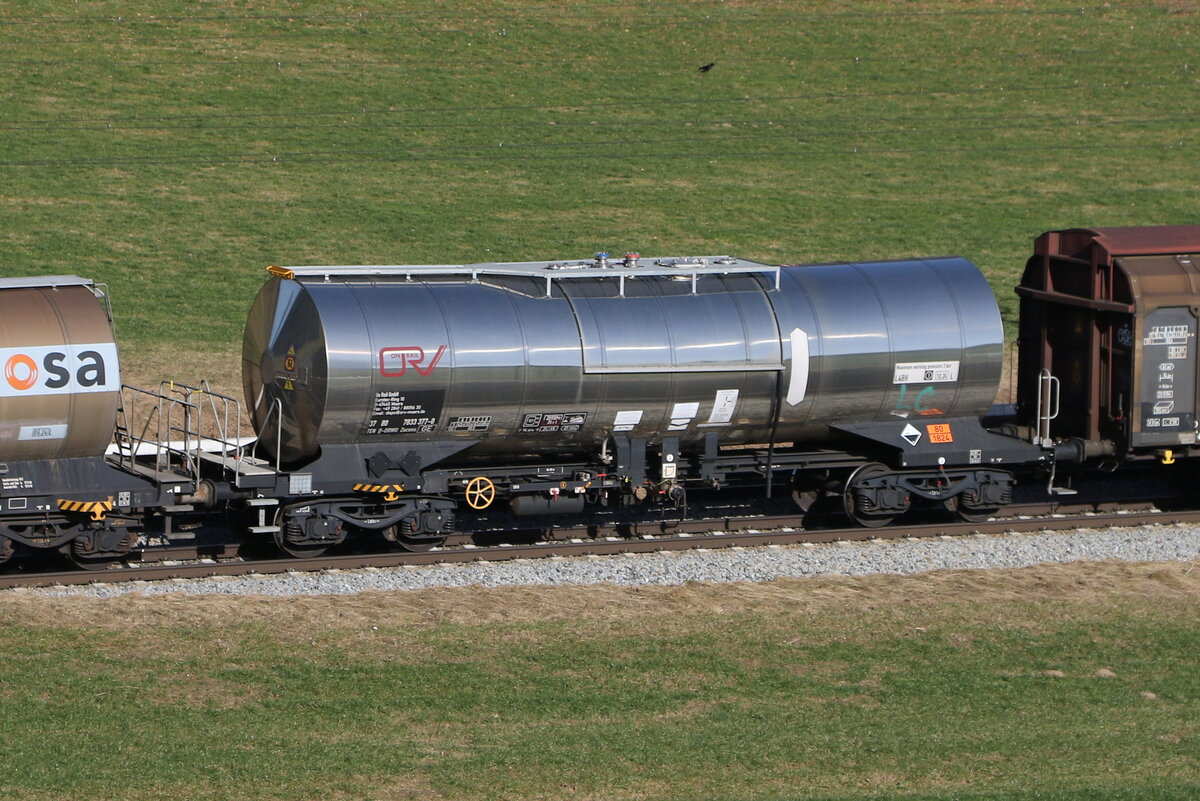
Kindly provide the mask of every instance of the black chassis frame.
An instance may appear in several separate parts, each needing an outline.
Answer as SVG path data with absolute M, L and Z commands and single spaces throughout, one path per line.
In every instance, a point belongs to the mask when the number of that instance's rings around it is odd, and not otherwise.
M 316 460 L 300 469 L 276 474 L 274 484 L 253 490 L 261 498 L 276 498 L 285 514 L 279 519 L 300 518 L 315 540 L 335 538 L 331 531 L 342 523 L 366 530 L 383 531 L 407 522 L 408 534 L 442 536 L 450 530 L 468 481 L 484 476 L 510 496 L 545 493 L 584 494 L 608 490 L 629 491 L 644 485 L 717 487 L 758 482 L 770 498 L 782 473 L 790 477 L 818 471 L 846 477 L 873 460 L 888 466 L 887 472 L 867 478 L 859 488 L 885 497 L 888 490 L 899 490 L 935 502 L 961 496 L 971 508 L 1002 504 L 1011 494 L 1013 471 L 1051 462 L 1053 453 L 1014 437 L 989 431 L 974 417 L 867 422 L 831 427 L 841 439 L 826 450 L 755 448 L 721 452 L 718 434 L 707 433 L 701 453 L 683 454 L 677 437 L 668 437 L 655 447 L 642 438 L 614 435 L 607 461 L 599 460 L 470 467 L 438 468 L 435 464 L 470 447 L 474 442 L 389 443 L 383 451 L 377 443 L 325 446 Z M 950 426 L 953 442 L 910 442 L 898 436 L 909 423 Z
M 126 471 L 104 456 L 0 462 L 0 536 L 29 547 L 42 549 L 59 547 L 89 531 L 136 528 L 143 524 L 147 512 L 169 513 L 175 509 L 184 508 L 179 499 L 195 491 L 195 481 L 183 476 L 161 475 L 159 480 Z M 80 502 L 63 506 L 59 501 Z

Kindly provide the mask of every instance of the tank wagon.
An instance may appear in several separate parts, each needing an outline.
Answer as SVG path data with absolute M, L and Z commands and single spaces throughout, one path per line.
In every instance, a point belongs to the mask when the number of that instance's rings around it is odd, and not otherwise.
M 314 496 L 283 510 L 281 544 L 291 549 L 321 547 L 344 536 L 344 526 L 377 527 L 412 544 L 443 537 L 458 505 L 481 511 L 502 499 L 516 515 L 579 512 L 589 503 L 610 506 L 665 500 L 682 504 L 689 488 L 779 483 L 806 506 L 828 490 L 845 492 L 847 512 L 864 525 L 883 525 L 921 499 L 984 515 L 1010 498 L 1013 478 L 1005 466 L 1042 458 L 1040 448 L 986 431 L 980 423 L 995 397 L 1001 371 L 1003 334 L 996 300 L 975 265 L 958 258 L 774 267 L 725 256 L 698 258 L 611 258 L 602 253 L 588 261 L 425 266 L 276 268 L 252 305 L 244 339 L 243 376 L 262 456 L 305 478 Z
M 230 521 L 296 555 L 320 552 L 353 534 L 378 537 L 415 551 L 430 548 L 452 533 L 606 518 L 638 520 L 663 508 L 703 516 L 706 503 L 789 495 L 801 509 L 839 509 L 862 526 L 882 526 L 919 507 L 948 510 L 970 520 L 991 515 L 1012 501 L 1018 481 L 1031 499 L 1083 492 L 1099 498 L 1118 490 L 1144 499 L 1193 498 L 1198 469 L 1200 226 L 1053 230 L 1038 239 L 1021 281 L 1016 403 L 993 407 L 1002 367 L 1003 335 L 996 299 L 976 267 L 958 257 L 777 267 L 725 256 L 694 258 L 597 257 L 581 261 L 406 266 L 274 267 L 249 311 L 243 342 L 244 402 L 200 388 L 165 381 L 155 392 L 123 385 L 106 287 L 73 275 L 0 281 L 0 563 L 21 550 L 63 551 L 82 566 L 98 566 L 151 542 L 170 544 L 193 536 L 176 522 Z M 245 413 L 257 435 L 250 444 L 237 439 Z
M 121 469 L 120 460 L 105 456 L 115 431 L 126 431 L 121 400 L 120 364 L 105 287 L 76 276 L 0 279 L 0 360 L 5 374 L 0 382 L 0 563 L 11 557 L 17 544 L 44 549 L 66 547 L 72 557 L 82 562 L 124 554 L 132 548 L 141 526 L 141 510 L 172 505 L 176 492 L 190 493 L 193 487 L 183 475 L 176 481 L 147 482 L 143 469 Z

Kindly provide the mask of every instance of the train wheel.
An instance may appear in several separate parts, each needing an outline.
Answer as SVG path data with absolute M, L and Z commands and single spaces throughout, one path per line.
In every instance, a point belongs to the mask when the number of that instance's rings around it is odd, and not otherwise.
M 957 513 L 961 519 L 967 522 L 981 523 L 985 522 L 996 515 L 1000 509 L 996 508 L 983 508 L 965 507 L 960 505 Z
M 80 569 L 88 571 L 102 571 L 121 567 L 122 557 L 111 556 L 93 557 L 78 555 L 73 548 L 69 550 L 68 555 L 70 562 Z
M 298 558 L 314 558 L 322 555 L 329 550 L 329 546 L 308 545 L 296 544 L 288 541 L 287 536 L 282 527 L 280 531 L 275 532 L 274 536 L 277 547 L 287 555 Z
M 86 530 L 70 542 L 66 550 L 68 559 L 79 568 L 90 571 L 116 568 L 132 549 L 138 536 L 125 526 L 111 526 L 106 524 L 98 528 Z
M 953 496 L 943 502 L 945 509 L 956 515 L 962 520 L 966 522 L 980 523 L 985 522 L 992 517 L 999 511 L 998 507 L 992 507 L 984 508 L 967 506 L 962 503 L 961 496 Z
M 872 504 L 862 486 L 866 481 L 892 472 L 886 465 L 872 462 L 859 467 L 847 480 L 843 494 L 844 509 L 848 517 L 859 525 L 869 528 L 877 528 L 889 525 L 900 515 L 899 511 L 876 512 L 871 510 Z
M 325 554 L 331 546 L 341 542 L 342 537 L 338 536 L 323 542 L 306 541 L 304 526 L 281 508 L 276 514 L 276 523 L 278 530 L 273 534 L 277 547 L 286 554 L 298 558 L 314 558 Z M 341 522 L 337 521 L 335 525 L 335 532 L 340 535 L 344 529 Z
M 429 551 L 444 544 L 446 540 L 446 536 L 434 536 L 409 534 L 402 531 L 403 523 L 385 529 L 384 535 L 387 539 L 395 543 L 398 548 L 405 551 L 419 553 Z
M 13 541 L 7 537 L 0 535 L 0 565 L 1 565 L 8 561 L 13 555 L 15 549 Z

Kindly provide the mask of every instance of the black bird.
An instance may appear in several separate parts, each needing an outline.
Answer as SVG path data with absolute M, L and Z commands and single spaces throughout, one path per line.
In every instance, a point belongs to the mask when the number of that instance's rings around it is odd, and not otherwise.
M 699 71 L 703 73 L 707 72 L 715 66 L 715 62 L 710 62 L 700 67 Z

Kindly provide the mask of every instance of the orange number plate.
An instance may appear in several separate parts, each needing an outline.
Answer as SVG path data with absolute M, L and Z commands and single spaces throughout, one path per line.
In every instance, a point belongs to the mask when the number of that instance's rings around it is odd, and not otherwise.
M 953 443 L 953 436 L 950 424 L 930 424 L 926 426 L 929 438 L 929 442 L 933 444 Z

